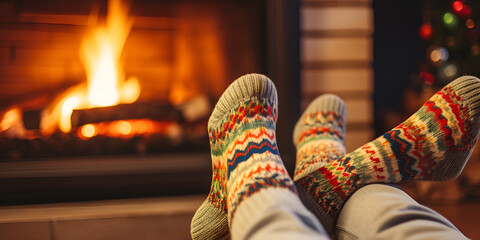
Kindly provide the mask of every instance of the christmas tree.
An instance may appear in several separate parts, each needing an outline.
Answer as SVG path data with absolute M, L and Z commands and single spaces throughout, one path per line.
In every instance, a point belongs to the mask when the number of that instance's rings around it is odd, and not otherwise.
M 480 77 L 480 44 L 479 40 L 480 36 L 480 1 L 472 0 L 456 0 L 452 1 L 444 0 L 427 0 L 423 2 L 422 11 L 423 22 L 419 28 L 419 36 L 421 40 L 421 49 L 423 56 L 419 62 L 419 71 L 417 76 L 412 83 L 419 92 L 425 88 L 432 88 L 437 89 L 442 87 L 461 75 L 472 75 Z

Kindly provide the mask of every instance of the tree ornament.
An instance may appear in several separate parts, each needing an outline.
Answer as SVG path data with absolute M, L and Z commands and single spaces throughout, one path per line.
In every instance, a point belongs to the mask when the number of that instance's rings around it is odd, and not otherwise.
M 430 40 L 433 34 L 433 30 L 431 25 L 430 22 L 425 22 L 420 26 L 419 33 L 420 37 L 424 40 Z
M 450 12 L 446 12 L 443 16 L 443 22 L 446 28 L 451 29 L 455 28 L 458 24 L 458 19 L 455 15 Z
M 454 1 L 452 5 L 453 9 L 457 14 L 461 12 L 463 10 L 464 6 L 463 2 L 458 0 L 456 1 Z
M 475 26 L 475 24 L 474 20 L 471 19 L 467 19 L 465 23 L 466 27 L 470 29 L 473 29 Z

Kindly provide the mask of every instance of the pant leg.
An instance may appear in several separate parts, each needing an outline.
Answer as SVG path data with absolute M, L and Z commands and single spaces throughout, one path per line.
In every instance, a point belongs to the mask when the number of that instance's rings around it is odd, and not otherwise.
M 467 239 L 454 225 L 441 215 L 430 209 L 419 204 L 399 188 L 383 184 L 373 184 L 362 187 L 355 193 L 351 197 L 345 204 L 339 215 L 337 223 L 336 236 L 339 239 Z
M 247 198 L 237 209 L 233 220 L 232 218 L 231 235 L 233 240 L 244 239 L 253 239 L 264 240 L 273 239 L 278 240 L 303 239 L 308 240 L 313 239 L 317 240 L 330 239 L 324 229 L 313 214 L 306 209 L 298 197 L 298 196 L 289 190 L 281 189 L 264 189 Z

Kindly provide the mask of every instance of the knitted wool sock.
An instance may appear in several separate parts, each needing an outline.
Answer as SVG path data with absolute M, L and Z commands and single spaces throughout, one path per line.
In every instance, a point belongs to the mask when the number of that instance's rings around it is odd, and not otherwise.
M 346 154 L 344 143 L 346 116 L 346 108 L 344 103 L 338 96 L 331 94 L 326 94 L 316 98 L 315 100 L 311 102 L 295 125 L 293 136 L 293 142 L 297 149 L 296 166 L 293 180 L 297 180 L 303 177 L 331 161 L 338 159 Z
M 192 221 L 191 233 L 193 239 L 224 239 L 230 236 L 228 219 L 232 219 L 238 206 L 251 195 L 265 188 L 271 188 L 286 189 L 290 192 L 296 192 L 295 187 L 286 170 L 278 154 L 275 136 L 275 125 L 277 117 L 277 94 L 273 83 L 265 76 L 258 74 L 250 74 L 241 77 L 231 84 L 218 101 L 208 123 L 208 129 L 214 173 L 211 190 L 207 199 L 197 211 Z M 227 203 L 227 188 L 229 197 Z
M 238 79 L 229 86 L 218 102 L 209 120 L 209 133 L 212 145 L 212 155 L 221 156 L 227 166 L 227 202 L 230 225 L 234 219 L 237 208 L 249 197 L 268 188 L 274 194 L 280 193 L 281 199 L 292 198 L 297 198 L 295 187 L 287 172 L 279 155 L 275 137 L 275 127 L 277 116 L 277 94 L 274 85 L 267 77 L 257 74 L 249 74 Z M 273 199 L 262 199 L 264 204 Z M 237 221 L 248 221 L 248 219 L 241 219 Z
M 337 216 L 348 197 L 352 195 L 354 191 L 369 183 L 393 183 L 408 180 L 424 180 L 443 181 L 451 179 L 459 175 L 471 154 L 479 135 L 480 121 L 480 80 L 470 76 L 465 76 L 457 79 L 446 86 L 429 99 L 415 114 L 399 125 L 373 141 L 368 143 L 340 159 L 324 166 L 295 182 L 301 198 L 307 208 L 313 212 L 322 223 L 331 234 Z

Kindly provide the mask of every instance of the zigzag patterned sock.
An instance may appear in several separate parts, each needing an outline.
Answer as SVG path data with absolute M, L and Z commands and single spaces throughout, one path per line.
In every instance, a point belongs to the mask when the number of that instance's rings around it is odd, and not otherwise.
M 251 196 L 265 189 L 287 191 L 282 197 L 297 197 L 295 187 L 287 172 L 279 155 L 275 137 L 275 127 L 277 116 L 277 94 L 273 82 L 263 75 L 255 74 L 249 74 L 238 79 L 229 86 L 218 102 L 209 121 L 209 134 L 212 141 L 212 156 L 222 156 L 227 166 L 227 202 L 230 225 L 234 218 L 238 207 Z M 261 199 L 267 202 L 268 199 Z
M 265 76 L 258 74 L 248 74 L 238 79 L 230 85 L 218 101 L 208 123 L 208 128 L 213 166 L 213 174 L 212 187 L 208 198 L 197 211 L 192 221 L 191 233 L 193 239 L 224 239 L 230 236 L 228 219 L 233 219 L 237 208 L 247 198 L 263 189 L 286 189 L 297 198 L 295 186 L 289 176 L 278 153 L 275 136 L 275 127 L 277 116 L 277 94 L 273 82 Z
M 297 122 L 294 129 L 293 140 L 297 150 L 296 164 L 294 176 L 294 181 L 303 177 L 331 161 L 338 159 L 346 154 L 344 143 L 346 118 L 346 108 L 344 103 L 338 96 L 331 94 L 326 94 L 316 98 L 311 102 Z
M 304 203 L 319 219 L 327 230 L 331 233 L 337 216 L 348 197 L 352 195 L 354 191 L 369 183 L 394 183 L 406 180 L 424 180 L 443 181 L 459 176 L 471 154 L 479 135 L 480 121 L 480 80 L 470 76 L 464 76 L 450 83 L 429 99 L 418 111 L 405 121 L 380 137 L 338 160 L 330 163 L 295 182 L 301 198 Z

